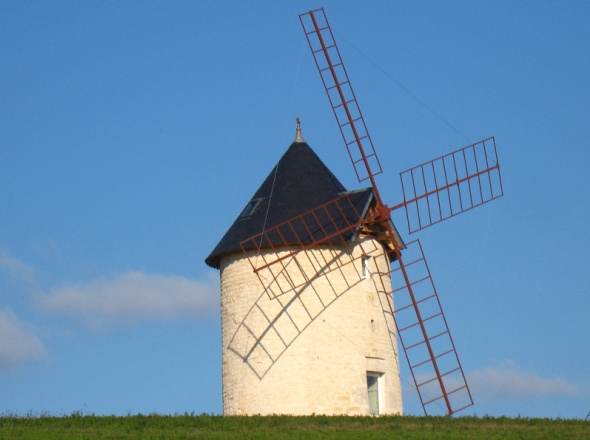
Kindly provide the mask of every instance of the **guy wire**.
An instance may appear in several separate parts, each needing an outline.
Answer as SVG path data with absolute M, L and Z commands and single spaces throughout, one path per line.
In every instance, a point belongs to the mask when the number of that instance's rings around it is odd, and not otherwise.
M 396 79 L 384 69 L 356 47 L 343 36 L 335 30 L 334 31 L 337 35 L 351 47 L 367 60 L 375 67 L 379 70 L 387 77 L 395 83 L 418 102 L 435 116 L 469 143 L 473 142 L 464 135 L 456 128 L 446 120 L 439 114 L 419 98 L 400 82 Z
M 265 231 L 273 194 L 278 170 L 280 163 L 280 158 L 275 167 L 272 186 L 266 211 L 260 238 L 259 249 L 258 256 L 260 256 L 260 251 L 262 244 Z M 302 42 L 298 64 L 292 90 L 290 102 L 288 106 L 288 112 L 292 109 L 299 76 L 303 53 L 305 46 L 303 43 L 304 39 Z M 283 137 L 285 137 L 287 132 L 287 124 L 285 121 L 284 129 L 282 130 L 283 134 L 284 132 Z

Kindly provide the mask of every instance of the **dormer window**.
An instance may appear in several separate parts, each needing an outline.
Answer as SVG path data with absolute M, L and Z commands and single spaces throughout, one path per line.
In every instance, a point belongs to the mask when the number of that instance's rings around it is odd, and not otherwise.
M 263 198 L 257 198 L 259 199 L 254 199 L 249 202 L 248 203 L 244 209 L 240 217 L 243 218 L 251 216 L 259 205 Z

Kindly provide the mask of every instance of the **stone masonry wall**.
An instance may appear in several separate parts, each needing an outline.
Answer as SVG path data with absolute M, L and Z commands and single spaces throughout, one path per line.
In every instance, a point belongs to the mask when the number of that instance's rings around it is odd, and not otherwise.
M 272 298 L 268 296 L 248 260 L 241 252 L 227 256 L 221 260 L 222 343 L 223 347 L 222 370 L 224 415 L 254 414 L 329 414 L 368 415 L 369 410 L 366 375 L 368 371 L 382 374 L 380 381 L 380 414 L 402 413 L 398 354 L 395 335 L 395 326 L 377 270 L 377 264 L 384 273 L 389 266 L 380 244 L 365 238 L 375 251 L 368 260 L 369 275 L 364 278 L 361 255 L 364 251 L 357 247 L 352 250 L 353 261 L 318 278 L 298 289 Z M 301 277 L 301 270 L 317 270 L 310 266 L 346 254 L 344 247 L 339 253 L 328 249 L 315 249 L 305 258 L 300 255 L 297 261 L 286 268 L 291 279 Z

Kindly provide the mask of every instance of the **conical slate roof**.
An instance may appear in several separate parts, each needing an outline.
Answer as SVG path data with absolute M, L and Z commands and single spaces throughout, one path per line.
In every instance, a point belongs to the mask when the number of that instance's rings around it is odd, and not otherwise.
M 347 191 L 344 187 L 307 144 L 299 137 L 288 149 L 250 200 L 243 211 L 205 261 L 210 267 L 220 268 L 220 259 L 223 255 L 241 251 L 240 242 L 302 214 L 339 197 Z M 364 216 L 372 198 L 372 188 L 352 192 L 350 198 L 360 216 Z

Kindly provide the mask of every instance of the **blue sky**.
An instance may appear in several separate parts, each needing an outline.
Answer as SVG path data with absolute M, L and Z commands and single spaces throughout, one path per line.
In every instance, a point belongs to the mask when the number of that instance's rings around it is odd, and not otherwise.
M 62 414 L 80 410 L 94 414 L 221 412 L 221 368 L 218 273 L 205 265 L 205 259 L 294 138 L 295 117 L 301 117 L 304 139 L 350 190 L 359 187 L 300 26 L 298 14 L 323 6 L 337 37 L 340 49 L 385 173 L 377 178 L 380 191 L 390 206 L 402 200 L 398 172 L 494 134 L 499 150 L 505 197 L 408 237 L 402 212 L 393 217 L 405 238 L 420 238 L 476 403 L 464 413 L 585 418 L 590 410 L 590 5 L 587 2 L 0 2 L 0 411 Z M 406 370 L 403 380 L 406 413 L 421 414 Z

